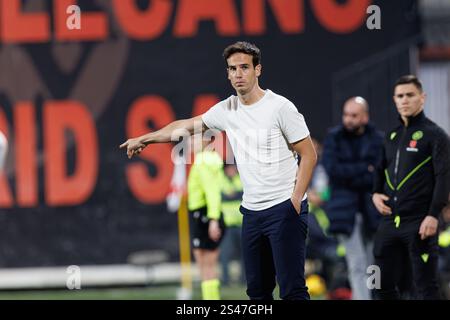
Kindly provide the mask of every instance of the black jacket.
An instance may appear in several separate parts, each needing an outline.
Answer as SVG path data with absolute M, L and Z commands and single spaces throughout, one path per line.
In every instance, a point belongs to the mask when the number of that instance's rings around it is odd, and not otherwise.
M 374 126 L 368 124 L 363 135 L 357 136 L 347 132 L 342 125 L 331 129 L 324 142 L 322 159 L 322 163 L 329 177 L 331 195 L 328 202 L 325 207 L 326 212 L 330 221 L 329 232 L 333 234 L 351 234 L 353 230 L 355 216 L 358 212 L 362 213 L 364 218 L 365 230 L 371 233 L 375 231 L 378 225 L 380 216 L 373 205 L 371 198 L 371 193 L 374 181 L 374 172 L 369 172 L 369 165 L 375 166 L 380 161 L 383 144 L 383 134 L 376 130 Z
M 382 160 L 377 168 L 373 192 L 384 193 L 390 198 L 387 204 L 392 210 L 393 215 L 408 216 L 422 216 L 431 215 L 437 218 L 447 203 L 450 189 L 450 141 L 448 135 L 422 112 L 415 117 L 409 119 L 409 124 L 407 128 L 403 123 L 392 131 L 388 133 L 385 139 Z

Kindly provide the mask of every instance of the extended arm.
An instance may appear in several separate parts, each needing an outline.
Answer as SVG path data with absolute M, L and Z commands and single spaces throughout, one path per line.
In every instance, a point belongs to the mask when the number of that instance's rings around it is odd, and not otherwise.
M 120 148 L 126 148 L 128 157 L 130 158 L 140 153 L 147 145 L 155 143 L 162 143 L 174 141 L 178 141 L 180 137 L 193 135 L 195 133 L 200 133 L 208 129 L 202 120 L 202 115 L 193 118 L 175 121 L 171 123 L 159 130 L 145 134 L 141 136 L 129 139 L 127 141 L 120 145 Z

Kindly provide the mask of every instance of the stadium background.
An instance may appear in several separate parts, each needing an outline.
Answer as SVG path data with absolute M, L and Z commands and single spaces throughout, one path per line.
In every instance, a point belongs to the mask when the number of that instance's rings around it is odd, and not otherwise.
M 117 146 L 128 137 L 159 128 L 173 120 L 200 114 L 219 100 L 234 93 L 226 78 L 225 65 L 221 57 L 224 47 L 238 40 L 252 41 L 262 49 L 263 74 L 260 80 L 261 85 L 289 98 L 305 116 L 313 136 L 321 140 L 329 127 L 339 122 L 341 105 L 348 96 L 357 95 L 365 96 L 371 106 L 371 115 L 376 125 L 385 130 L 395 124 L 396 114 L 391 98 L 392 83 L 402 74 L 418 72 L 419 60 L 439 58 L 439 52 L 428 52 L 419 2 L 412 0 L 271 0 L 186 0 L 182 1 L 84 0 L 0 0 L 0 129 L 7 135 L 10 145 L 6 166 L 0 180 L 0 268 L 11 268 L 126 264 L 133 253 L 145 250 L 164 250 L 172 261 L 178 261 L 177 215 L 167 212 L 165 201 L 173 171 L 170 145 L 151 146 L 140 158 L 129 161 Z M 82 11 L 82 31 L 67 31 L 65 8 L 71 4 L 78 4 Z M 366 23 L 371 14 L 365 11 L 371 4 L 381 8 L 381 30 L 369 30 Z

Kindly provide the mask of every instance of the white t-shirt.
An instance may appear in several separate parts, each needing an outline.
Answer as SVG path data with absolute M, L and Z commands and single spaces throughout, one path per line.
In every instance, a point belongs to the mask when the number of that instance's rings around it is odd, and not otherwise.
M 291 198 L 294 189 L 298 167 L 296 155 L 289 147 L 289 143 L 297 142 L 309 136 L 309 132 L 303 116 L 289 100 L 266 89 L 265 95 L 257 102 L 251 105 L 243 105 L 236 96 L 231 96 L 227 99 L 220 102 L 214 106 L 202 116 L 203 123 L 210 129 L 225 131 L 230 142 L 241 178 L 244 192 L 242 206 L 253 211 L 264 210 Z M 237 103 L 231 104 L 229 99 L 236 99 Z

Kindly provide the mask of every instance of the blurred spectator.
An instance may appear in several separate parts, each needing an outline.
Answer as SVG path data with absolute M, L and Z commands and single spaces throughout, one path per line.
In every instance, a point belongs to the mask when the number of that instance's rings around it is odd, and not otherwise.
M 319 162 L 314 171 L 310 187 L 308 190 L 308 201 L 310 206 L 309 225 L 309 229 L 307 243 L 307 259 L 316 260 L 320 260 L 320 270 L 315 271 L 317 275 L 313 275 L 307 278 L 307 282 L 311 295 L 313 294 L 308 281 L 311 281 L 318 275 L 324 280 L 324 284 L 328 290 L 328 297 L 335 299 L 345 299 L 352 296 L 348 286 L 345 257 L 345 250 L 334 237 L 328 236 L 329 220 L 323 208 L 324 203 L 329 199 L 329 188 L 328 177 L 323 166 Z M 322 147 L 317 140 L 312 139 L 314 145 L 320 161 L 322 151 Z
M 224 233 L 225 228 L 221 211 L 221 182 L 223 175 L 223 161 L 220 155 L 216 151 L 208 150 L 204 150 L 209 143 L 203 140 L 201 144 L 194 144 L 195 159 L 190 171 L 188 179 L 188 207 L 190 215 L 190 223 L 191 239 L 194 257 L 200 271 L 202 296 L 204 300 L 220 300 L 220 282 L 217 275 L 218 260 L 219 254 L 219 245 Z
M 230 279 L 229 264 L 234 257 L 237 257 L 240 264 L 240 280 L 241 284 L 244 284 L 244 270 L 241 252 L 241 239 L 242 221 L 243 217 L 239 209 L 242 200 L 243 190 L 242 184 L 235 164 L 226 164 L 224 170 L 225 175 L 224 176 L 222 186 L 222 211 L 224 216 L 224 220 L 226 228 L 226 232 L 223 238 L 220 248 L 220 260 L 222 271 L 222 285 L 226 286 L 230 284 Z
M 447 300 L 450 300 L 450 193 L 449 195 L 449 204 L 443 209 L 442 218 L 443 221 L 441 230 L 439 234 L 438 242 L 439 246 L 439 271 L 442 294 Z
M 343 108 L 342 125 L 331 129 L 325 140 L 322 162 L 329 177 L 331 190 L 330 199 L 327 204 L 326 209 L 330 222 L 329 232 L 336 235 L 346 249 L 346 258 L 352 292 L 352 298 L 356 300 L 371 300 L 371 294 L 367 286 L 367 268 L 373 261 L 372 249 L 374 232 L 375 232 L 380 218 L 371 200 L 371 192 L 373 181 L 373 173 L 375 166 L 381 157 L 383 135 L 374 128 L 369 122 L 369 105 L 363 97 L 353 97 L 346 101 Z

